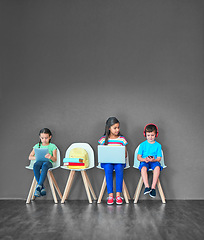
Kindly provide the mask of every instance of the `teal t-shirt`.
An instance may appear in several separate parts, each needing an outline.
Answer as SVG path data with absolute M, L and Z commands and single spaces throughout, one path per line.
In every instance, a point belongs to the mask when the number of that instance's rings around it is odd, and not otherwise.
M 139 148 L 138 155 L 142 155 L 142 158 L 145 158 L 149 156 L 154 156 L 155 160 L 158 157 L 162 157 L 162 151 L 161 144 L 155 141 L 156 142 L 152 144 L 150 143 L 146 140 L 147 141 L 145 141 L 141 143 Z
M 57 149 L 56 145 L 52 143 L 48 143 L 50 144 L 46 146 L 43 146 L 41 143 L 40 148 L 48 148 L 49 153 L 52 157 L 53 156 L 53 152 L 56 148 Z M 39 143 L 38 143 L 32 148 L 36 149 L 34 148 L 39 148 Z M 53 162 L 50 158 L 49 160 L 52 162 Z

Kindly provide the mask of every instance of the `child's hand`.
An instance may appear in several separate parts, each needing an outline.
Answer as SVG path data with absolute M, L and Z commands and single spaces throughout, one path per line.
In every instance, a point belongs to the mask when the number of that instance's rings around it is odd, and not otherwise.
M 148 156 L 147 158 L 146 156 L 145 161 L 147 163 L 150 161 Z
M 52 155 L 51 157 L 51 153 L 50 155 L 49 153 L 45 155 L 45 158 L 50 159 L 51 159 Z
M 149 156 L 147 157 L 150 162 L 153 162 L 155 160 L 154 156 Z

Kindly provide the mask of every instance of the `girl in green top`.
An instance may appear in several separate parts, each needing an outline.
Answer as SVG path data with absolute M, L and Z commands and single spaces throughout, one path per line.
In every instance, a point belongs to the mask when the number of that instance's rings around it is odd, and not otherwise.
M 43 184 L 46 178 L 48 169 L 53 167 L 53 164 L 51 164 L 57 160 L 57 148 L 55 144 L 51 143 L 52 134 L 50 130 L 48 128 L 44 128 L 40 130 L 39 136 L 40 140 L 39 143 L 34 146 L 29 156 L 29 160 L 35 160 L 35 148 L 48 148 L 49 153 L 45 155 L 45 158 L 49 159 L 49 161 L 36 161 L 33 167 L 34 175 L 36 179 L 38 184 L 37 184 L 34 196 L 38 197 L 46 195 L 46 192 L 44 187 Z

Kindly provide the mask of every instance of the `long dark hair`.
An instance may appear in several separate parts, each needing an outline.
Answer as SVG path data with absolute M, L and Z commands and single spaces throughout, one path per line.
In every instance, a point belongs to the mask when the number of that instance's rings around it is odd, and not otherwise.
M 41 133 L 49 134 L 49 136 L 53 136 L 52 135 L 51 131 L 47 128 L 44 128 L 40 130 L 39 135 L 39 137 Z M 40 138 L 39 145 L 39 149 L 42 143 Z M 48 141 L 51 142 L 51 139 Z
M 115 117 L 109 117 L 106 122 L 105 128 L 105 132 L 104 134 L 105 138 L 105 142 L 104 145 L 107 145 L 108 143 L 108 138 L 110 134 L 110 132 L 109 128 L 113 125 L 117 123 L 120 123 L 118 119 Z M 119 131 L 119 136 L 121 136 L 121 134 Z

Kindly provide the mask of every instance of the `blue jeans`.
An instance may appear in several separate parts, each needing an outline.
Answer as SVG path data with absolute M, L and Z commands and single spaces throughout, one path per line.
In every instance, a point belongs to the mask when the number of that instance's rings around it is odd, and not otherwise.
M 49 161 L 39 161 L 35 162 L 35 163 L 33 167 L 34 175 L 36 179 L 38 184 L 42 186 L 43 186 L 43 184 L 46 178 L 48 169 L 53 167 L 52 163 Z
M 104 168 L 105 172 L 107 186 L 107 190 L 108 194 L 113 193 L 113 170 L 115 170 L 116 180 L 116 192 L 122 192 L 123 178 L 123 172 L 125 165 L 126 164 L 117 164 L 103 163 L 102 167 Z

